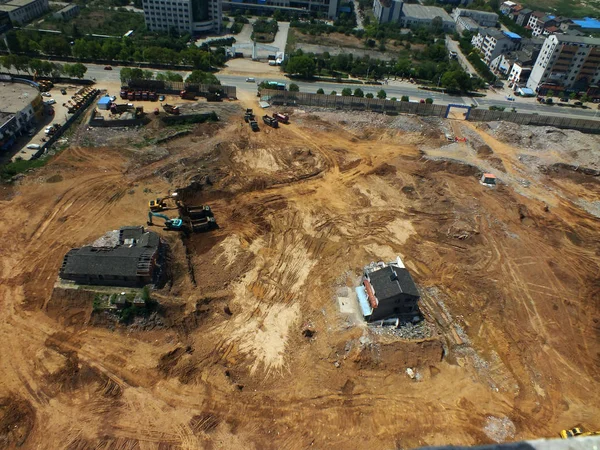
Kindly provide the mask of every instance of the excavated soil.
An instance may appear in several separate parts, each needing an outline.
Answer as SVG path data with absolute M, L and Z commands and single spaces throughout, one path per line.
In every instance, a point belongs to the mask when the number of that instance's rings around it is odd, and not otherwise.
M 0 355 L 0 448 L 132 449 L 399 448 L 446 444 L 477 444 L 556 436 L 559 430 L 578 424 L 593 429 L 600 406 L 591 400 L 600 389 L 600 233 L 596 211 L 599 195 L 597 137 L 575 136 L 583 144 L 574 162 L 562 139 L 574 139 L 570 134 L 525 131 L 509 139 L 503 125 L 479 129 L 471 124 L 363 114 L 293 111 L 292 124 L 254 134 L 229 107 L 220 124 L 201 124 L 179 137 L 155 143 L 169 133 L 164 129 L 124 132 L 108 140 L 78 130 L 76 143 L 12 187 L 2 188 L 0 295 L 0 331 L 4 348 Z M 145 224 L 148 199 L 185 186 L 184 201 L 211 205 L 220 227 L 212 232 L 182 236 L 157 229 L 170 246 L 172 282 L 152 295 L 161 303 L 153 317 L 124 327 L 92 311 L 93 296 L 79 291 L 53 289 L 64 253 L 121 226 Z M 355 283 L 363 266 L 372 261 L 391 260 L 400 254 L 421 289 L 421 310 L 434 334 L 426 339 L 407 340 L 371 330 L 340 310 L 337 296 Z M 482 172 L 496 173 L 500 184 L 492 189 L 478 183 Z M 448 144 L 443 133 L 448 130 L 468 141 Z M 535 141 L 549 135 L 553 137 L 540 148 Z

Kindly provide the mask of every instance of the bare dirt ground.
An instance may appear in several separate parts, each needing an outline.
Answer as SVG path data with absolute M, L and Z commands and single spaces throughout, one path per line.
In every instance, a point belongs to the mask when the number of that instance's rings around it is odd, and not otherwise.
M 97 133 L 82 127 L 70 140 L 71 146 L 14 186 L 0 188 L 2 244 L 0 274 L 0 371 L 0 448 L 132 449 L 403 448 L 441 444 L 471 444 L 556 436 L 560 429 L 577 424 L 597 429 L 600 406 L 592 400 L 600 389 L 600 232 L 595 208 L 600 194 L 598 138 L 572 132 L 464 123 L 360 113 L 295 111 L 289 126 L 252 133 L 231 104 L 223 104 L 220 123 L 198 125 L 181 138 L 158 141 L 174 132 L 151 123 L 146 129 Z M 174 281 L 154 295 L 161 303 L 160 322 L 106 328 L 93 312 L 89 294 L 52 290 L 63 256 L 69 248 L 89 243 L 112 228 L 145 223 L 147 200 L 171 188 L 186 186 L 185 200 L 212 205 L 220 229 L 186 238 L 162 232 L 172 248 Z M 421 308 L 437 335 L 428 339 L 407 341 L 374 332 L 338 312 L 337 291 L 354 283 L 363 266 L 373 260 L 389 260 L 401 254 L 423 294 Z M 495 190 L 480 185 L 477 177 L 484 171 L 493 171 L 502 182 Z M 444 131 L 467 137 L 467 142 L 447 143 Z M 415 369 L 414 379 L 406 375 L 407 367 Z

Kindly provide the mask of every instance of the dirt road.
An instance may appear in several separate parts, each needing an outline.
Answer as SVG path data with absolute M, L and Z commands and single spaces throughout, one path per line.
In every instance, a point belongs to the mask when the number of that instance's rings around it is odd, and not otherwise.
M 512 147 L 493 133 L 460 123 L 454 129 L 469 137 L 468 144 L 446 144 L 442 131 L 417 119 L 331 113 L 294 113 L 291 125 L 252 133 L 239 114 L 217 125 L 201 124 L 185 137 L 147 149 L 148 133 L 165 134 L 161 128 L 113 136 L 110 147 L 80 146 L 93 141 L 87 131 L 49 164 L 2 192 L 0 295 L 0 372 L 0 448 L 194 449 L 199 448 L 410 448 L 424 445 L 481 443 L 556 436 L 560 429 L 576 424 L 597 428 L 600 407 L 591 400 L 600 389 L 600 305 L 598 220 L 580 200 L 592 202 L 600 193 L 598 178 L 555 165 L 568 159 L 559 149 L 536 151 L 537 164 L 526 163 L 534 151 Z M 147 201 L 161 191 L 190 184 L 186 200 L 210 204 L 221 227 L 214 232 L 184 238 L 162 231 L 173 251 L 174 281 L 156 294 L 162 305 L 162 327 L 109 326 L 93 312 L 89 295 L 52 291 L 63 256 L 69 248 L 89 243 L 110 229 L 144 223 Z M 438 332 L 437 340 L 411 342 L 383 339 L 362 326 L 352 326 L 338 308 L 337 291 L 353 285 L 363 266 L 371 261 L 390 260 L 400 254 L 423 293 L 421 308 Z M 491 169 L 504 182 L 494 190 L 480 185 L 477 174 Z M 414 381 L 404 373 L 409 366 L 420 374 Z M 191 273 L 186 269 L 185 252 L 191 261 Z

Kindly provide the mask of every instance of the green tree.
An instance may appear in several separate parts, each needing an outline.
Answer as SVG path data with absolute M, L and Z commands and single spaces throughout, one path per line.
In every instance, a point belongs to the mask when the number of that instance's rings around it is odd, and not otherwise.
M 425 99 L 426 104 L 433 104 L 434 101 L 433 98 L 431 98 L 429 97 Z
M 323 94 L 325 93 L 323 89 L 321 88 L 319 88 L 316 93 L 319 94 Z
M 546 94 L 546 97 L 553 97 L 554 95 L 554 91 L 552 90 L 548 90 Z
M 583 94 L 580 99 L 581 101 L 581 102 L 585 103 L 591 101 L 591 99 L 587 94 Z
M 220 81 L 216 77 L 214 74 L 206 72 L 199 70 L 193 70 L 190 74 L 185 80 L 187 83 L 200 84 L 216 85 L 220 85 Z
M 337 91 L 333 90 L 334 91 L 331 91 L 330 95 L 337 95 Z
M 396 100 L 397 102 L 397 98 L 396 97 L 392 97 L 390 100 L 395 102 Z
M 306 55 L 299 56 L 292 56 L 287 63 L 285 67 L 285 72 L 292 74 L 298 74 L 306 78 L 310 78 L 314 76 L 316 68 L 315 64 L 314 59 Z
M 406 102 L 410 101 L 409 100 L 409 96 L 404 95 L 401 97 L 401 101 Z
M 292 82 L 289 86 L 289 91 L 292 92 L 299 92 L 300 90 L 299 86 L 297 84 L 293 83 Z
M 74 64 L 66 64 L 63 66 L 63 70 L 65 74 L 71 77 L 75 77 L 81 79 L 82 79 L 87 71 L 87 67 L 84 65 L 80 63 L 76 63 Z
M 569 96 L 570 99 L 572 100 L 576 99 L 577 95 L 575 92 L 572 92 Z
M 367 93 L 365 96 L 365 97 L 370 99 L 374 98 L 374 95 L 371 93 Z
M 385 99 L 387 96 L 387 94 L 385 90 L 382 89 L 377 92 L 377 98 L 381 99 Z
M 364 97 L 364 93 L 361 88 L 356 88 L 354 92 L 354 96 L 357 97 Z
M 342 96 L 351 96 L 352 94 L 352 90 L 349 88 L 344 88 L 342 91 Z

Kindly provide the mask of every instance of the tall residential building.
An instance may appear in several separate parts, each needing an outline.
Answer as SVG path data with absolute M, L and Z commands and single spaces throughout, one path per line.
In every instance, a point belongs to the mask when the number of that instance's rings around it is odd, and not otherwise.
M 0 11 L 8 13 L 10 19 L 14 25 L 21 25 L 29 22 L 42 15 L 49 10 L 49 4 L 48 0 L 7 0 L 9 1 L 0 2 Z
M 146 24 L 147 28 L 152 31 L 168 31 L 174 28 L 181 33 L 188 33 L 195 34 L 207 32 L 220 32 L 222 23 L 222 7 L 221 0 L 143 0 L 143 6 Z
M 526 86 L 536 91 L 544 90 L 546 85 L 550 85 L 554 91 L 568 90 L 575 91 L 585 91 L 590 85 L 596 85 L 600 83 L 600 38 L 593 38 L 569 35 L 552 35 L 547 37 L 530 75 Z

